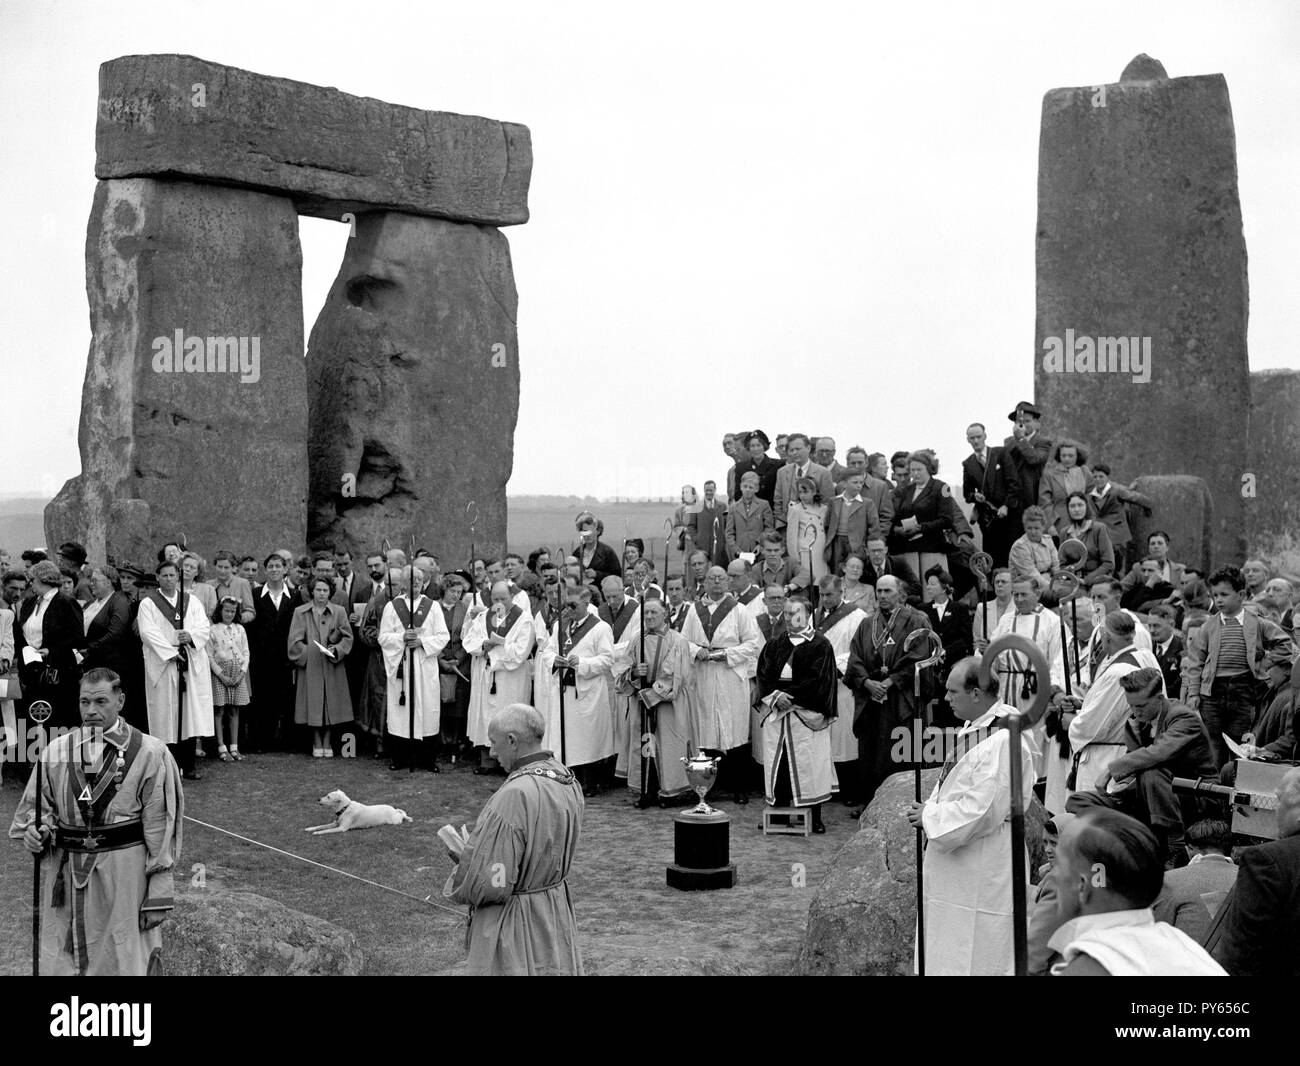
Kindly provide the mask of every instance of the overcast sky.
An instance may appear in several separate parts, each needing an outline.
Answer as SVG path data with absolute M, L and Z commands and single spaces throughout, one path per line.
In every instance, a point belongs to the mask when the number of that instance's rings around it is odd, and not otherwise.
M 981 419 L 1001 438 L 1010 406 L 1032 396 L 1037 146 L 1042 95 L 1050 88 L 1112 82 L 1139 51 L 1159 58 L 1172 76 L 1223 72 L 1233 107 L 1250 278 L 1251 368 L 1300 367 L 1296 258 L 1300 242 L 1300 5 L 1291 2 L 1018 4 L 506 3 L 150 2 L 7 0 L 0 9 L 0 201 L 7 205 L 0 319 L 7 399 L 2 427 L 4 491 L 51 495 L 80 468 L 75 438 L 89 333 L 84 274 L 84 233 L 92 196 L 98 64 L 125 53 L 180 53 L 420 108 L 477 114 L 529 125 L 535 154 L 528 225 L 508 228 L 518 290 L 522 392 L 510 493 L 665 495 L 725 472 L 719 437 L 727 428 L 821 431 L 877 451 L 933 445 L 942 457 L 940 476 L 958 480 L 967 422 Z M 341 224 L 302 218 L 305 320 L 308 333 L 337 270 L 348 230 Z M 562 434 L 554 429 L 561 404 L 571 419 Z

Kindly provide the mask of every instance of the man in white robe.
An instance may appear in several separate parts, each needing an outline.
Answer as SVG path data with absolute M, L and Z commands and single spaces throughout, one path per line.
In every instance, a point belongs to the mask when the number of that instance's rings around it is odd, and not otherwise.
M 1089 689 L 1082 699 L 1058 697 L 1055 702 L 1063 708 L 1072 703 L 1078 708 L 1076 713 L 1064 716 L 1076 771 L 1074 787 L 1068 791 L 1092 791 L 1100 775 L 1114 758 L 1128 753 L 1125 729 L 1131 710 L 1119 681 L 1127 674 L 1144 667 L 1160 668 L 1152 651 L 1135 645 L 1135 624 L 1127 612 L 1120 611 L 1109 614 L 1100 630 L 1105 656 L 1095 669 Z M 1162 673 L 1161 694 L 1164 689 Z
M 589 610 L 592 591 L 586 585 L 566 587 L 566 611 L 552 629 L 540 658 L 550 689 L 547 701 L 549 714 L 544 746 L 557 752 L 565 765 L 578 770 L 586 796 L 595 792 L 598 767 L 592 766 L 615 754 L 609 692 L 613 659 L 613 638 L 609 625 Z
M 394 568 L 389 570 L 389 587 L 396 595 L 384 606 L 377 639 L 382 653 L 387 681 L 386 697 L 388 749 L 393 756 L 392 768 L 413 765 L 418 752 L 413 743 L 440 736 L 441 693 L 438 656 L 450 639 L 442 609 L 430 597 L 419 595 L 413 609 L 406 592 L 409 570 Z M 424 575 L 419 568 L 414 568 L 414 583 L 418 587 L 424 584 Z M 402 743 L 393 745 L 393 737 Z
M 1055 688 L 1064 688 L 1064 663 L 1060 618 L 1041 606 L 1041 590 L 1035 581 L 1027 577 L 1013 583 L 1013 610 L 1005 613 L 994 630 L 994 640 L 1003 635 L 1014 634 L 1028 638 L 1042 651 L 1050 669 L 1051 685 Z M 1037 679 L 1025 656 L 1019 653 L 1008 652 L 999 655 L 994 665 L 1001 682 L 1001 700 L 1018 709 L 1026 709 L 1034 702 Z M 1045 749 L 1046 741 L 1044 720 L 1040 720 L 1032 729 L 1035 749 L 1034 780 L 1045 779 L 1046 772 Z
M 858 802 L 857 772 L 859 767 L 859 742 L 853 731 L 856 696 L 844 682 L 852 641 L 861 623 L 867 620 L 868 615 L 855 605 L 843 603 L 842 580 L 838 575 L 826 574 L 818 583 L 820 594 L 818 607 L 812 616 L 815 630 L 829 641 L 835 653 L 837 714 L 830 724 L 830 745 L 838 791 L 843 802 L 850 804 Z
M 533 646 L 533 624 L 530 611 L 513 604 L 507 581 L 498 581 L 491 588 L 492 608 L 488 610 L 476 603 L 469 608 L 470 620 L 464 631 L 463 646 L 471 655 L 471 687 L 467 731 L 470 740 L 480 750 L 480 765 L 487 768 L 491 762 L 488 726 L 497 712 L 514 703 L 528 703 L 531 694 L 532 676 L 529 654 Z
M 691 644 L 695 661 L 691 698 L 695 743 L 701 748 L 725 754 L 719 773 L 718 790 L 731 793 L 735 802 L 745 805 L 754 761 L 747 750 L 750 732 L 751 680 L 755 674 L 762 637 L 753 616 L 728 593 L 728 575 L 722 567 L 716 565 L 707 571 L 705 596 L 697 601 L 685 622 L 681 633 Z
M 1054 692 L 1052 704 L 1044 718 L 1045 734 L 1046 789 L 1043 806 L 1052 814 L 1063 814 L 1069 793 L 1067 782 L 1073 765 L 1073 754 L 1068 737 L 1068 724 L 1077 704 L 1060 699 L 1063 693 Z M 1092 601 L 1085 597 L 1079 597 L 1072 615 L 1069 603 L 1061 603 L 1056 612 L 1071 626 L 1077 620 L 1078 630 L 1071 632 L 1071 639 L 1065 651 L 1063 666 L 1068 675 L 1070 695 L 1078 697 L 1080 703 L 1091 686 L 1092 676 L 1088 662 L 1090 640 L 1094 631 Z
M 986 690 L 979 687 L 979 659 L 970 656 L 956 663 L 946 681 L 947 701 L 956 715 L 965 721 L 927 802 L 908 804 L 907 821 L 925 831 L 924 888 L 925 972 L 931 976 L 1010 975 L 1014 973 L 1013 932 L 1010 733 L 998 721 L 1014 709 L 998 698 L 998 682 L 994 677 Z M 1032 799 L 1034 742 L 1030 733 L 1021 734 L 1022 800 L 1027 809 Z
M 212 626 L 198 599 L 179 592 L 177 565 L 165 562 L 157 566 L 158 590 L 150 590 L 141 600 L 137 620 L 144 662 L 149 734 L 165 742 L 187 781 L 200 779 L 194 768 L 194 739 L 214 734 L 211 676 L 206 649 Z M 183 703 L 178 687 L 178 671 L 183 663 L 184 681 Z
M 604 601 L 598 610 L 599 617 L 610 627 L 613 640 L 610 693 L 610 711 L 616 755 L 613 777 L 626 780 L 628 773 L 627 753 L 631 735 L 636 729 L 629 724 L 634 717 L 639 718 L 638 705 L 629 691 L 620 691 L 612 680 L 639 661 L 640 635 L 640 600 L 627 594 L 621 578 L 608 575 L 601 583 L 601 593 Z

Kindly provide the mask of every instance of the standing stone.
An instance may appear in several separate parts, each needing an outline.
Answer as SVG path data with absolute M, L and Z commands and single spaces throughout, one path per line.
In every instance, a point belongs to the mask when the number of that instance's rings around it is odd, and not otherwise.
M 83 388 L 79 443 L 83 473 L 69 481 L 45 512 L 47 544 L 74 538 L 86 545 L 90 558 L 151 562 L 160 542 L 185 533 L 192 548 L 209 557 L 219 547 L 262 552 L 304 543 L 306 485 L 306 402 L 297 217 L 290 200 L 249 191 L 183 182 L 136 178 L 98 182 L 88 227 L 86 258 L 92 337 Z
M 1247 270 L 1237 179 L 1234 127 L 1226 83 L 1221 74 L 1167 79 L 1158 62 L 1140 55 L 1117 84 L 1050 90 L 1044 98 L 1040 144 L 1035 388 L 1049 434 L 1079 438 L 1125 482 L 1143 470 L 1204 477 L 1213 498 L 1215 559 L 1239 558 L 1242 547 L 1241 465 L 1246 452 L 1249 381 L 1246 344 Z M 1122 366 L 1128 354 L 1127 372 L 1104 373 L 1078 368 L 1075 358 L 1104 359 Z M 1149 351 L 1146 367 L 1133 364 L 1132 350 Z
M 1153 506 L 1150 515 L 1138 506 L 1129 506 L 1130 525 L 1134 544 L 1140 547 L 1139 559 L 1145 552 L 1147 539 L 1151 532 L 1159 530 L 1168 534 L 1170 542 L 1170 557 L 1208 575 L 1212 567 L 1241 561 L 1233 558 L 1218 559 L 1213 553 L 1214 503 L 1207 485 L 1202 478 L 1183 475 L 1149 475 L 1136 478 L 1134 489 L 1150 498 Z
M 1294 575 L 1300 573 L 1300 372 L 1289 370 L 1264 370 L 1251 374 L 1250 450 L 1239 479 L 1246 516 L 1249 556 L 1263 558 L 1273 569 Z
M 340 271 L 311 334 L 308 352 L 310 487 L 309 541 L 313 546 L 347 545 L 356 556 L 379 548 L 386 537 L 396 547 L 409 548 L 412 535 L 439 554 L 444 571 L 464 564 L 472 546 L 468 503 L 476 503 L 475 549 L 479 552 L 502 552 L 506 537 L 505 487 L 513 466 L 513 435 L 518 413 L 519 373 L 516 327 L 517 298 L 507 240 L 497 229 L 396 213 L 380 212 L 359 216 Z

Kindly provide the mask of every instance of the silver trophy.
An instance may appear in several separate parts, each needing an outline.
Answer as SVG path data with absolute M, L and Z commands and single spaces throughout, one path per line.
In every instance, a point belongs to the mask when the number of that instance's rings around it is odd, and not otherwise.
M 681 760 L 685 765 L 688 782 L 699 797 L 699 803 L 688 813 L 709 815 L 721 813 L 706 803 L 705 797 L 716 781 L 720 759 L 715 756 L 706 755 L 701 751 L 694 755 L 682 756 Z

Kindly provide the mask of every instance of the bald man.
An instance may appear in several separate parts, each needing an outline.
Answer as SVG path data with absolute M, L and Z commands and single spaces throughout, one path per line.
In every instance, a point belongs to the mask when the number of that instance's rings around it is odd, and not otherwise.
M 690 643 L 695 662 L 690 702 L 692 710 L 693 733 L 697 747 L 725 753 L 718 786 L 724 791 L 730 791 L 735 802 L 745 805 L 754 763 L 749 752 L 751 713 L 751 680 L 755 675 L 758 657 L 763 640 L 753 615 L 728 592 L 728 572 L 716 565 L 707 572 L 705 594 L 694 606 L 683 625 L 682 634 Z
M 392 758 L 392 769 L 412 764 L 417 757 L 417 744 L 428 738 L 436 740 L 440 734 L 441 695 L 438 656 L 450 639 L 443 613 L 432 599 L 424 595 L 410 596 L 404 592 L 384 605 L 377 640 L 382 653 L 387 681 L 387 749 Z M 400 589 L 409 576 L 416 588 L 423 586 L 425 575 L 417 568 L 404 574 L 398 567 L 389 571 L 389 586 Z
M 480 751 L 480 770 L 491 771 L 489 724 L 499 711 L 512 704 L 525 702 L 531 696 L 532 676 L 529 659 L 534 642 L 532 613 L 512 601 L 510 582 L 500 579 L 491 587 L 491 609 L 486 609 L 477 603 L 470 607 L 462 641 L 464 648 L 471 656 L 471 689 L 467 725 L 468 738 Z
M 579 840 L 584 808 L 583 796 L 573 773 L 543 744 L 547 726 L 543 715 L 531 706 L 516 702 L 496 713 L 488 727 L 492 754 L 509 776 L 480 812 L 464 850 L 448 853 L 456 865 L 443 893 L 447 899 L 472 906 L 467 971 L 470 975 L 582 975 L 583 969 L 568 877 Z

